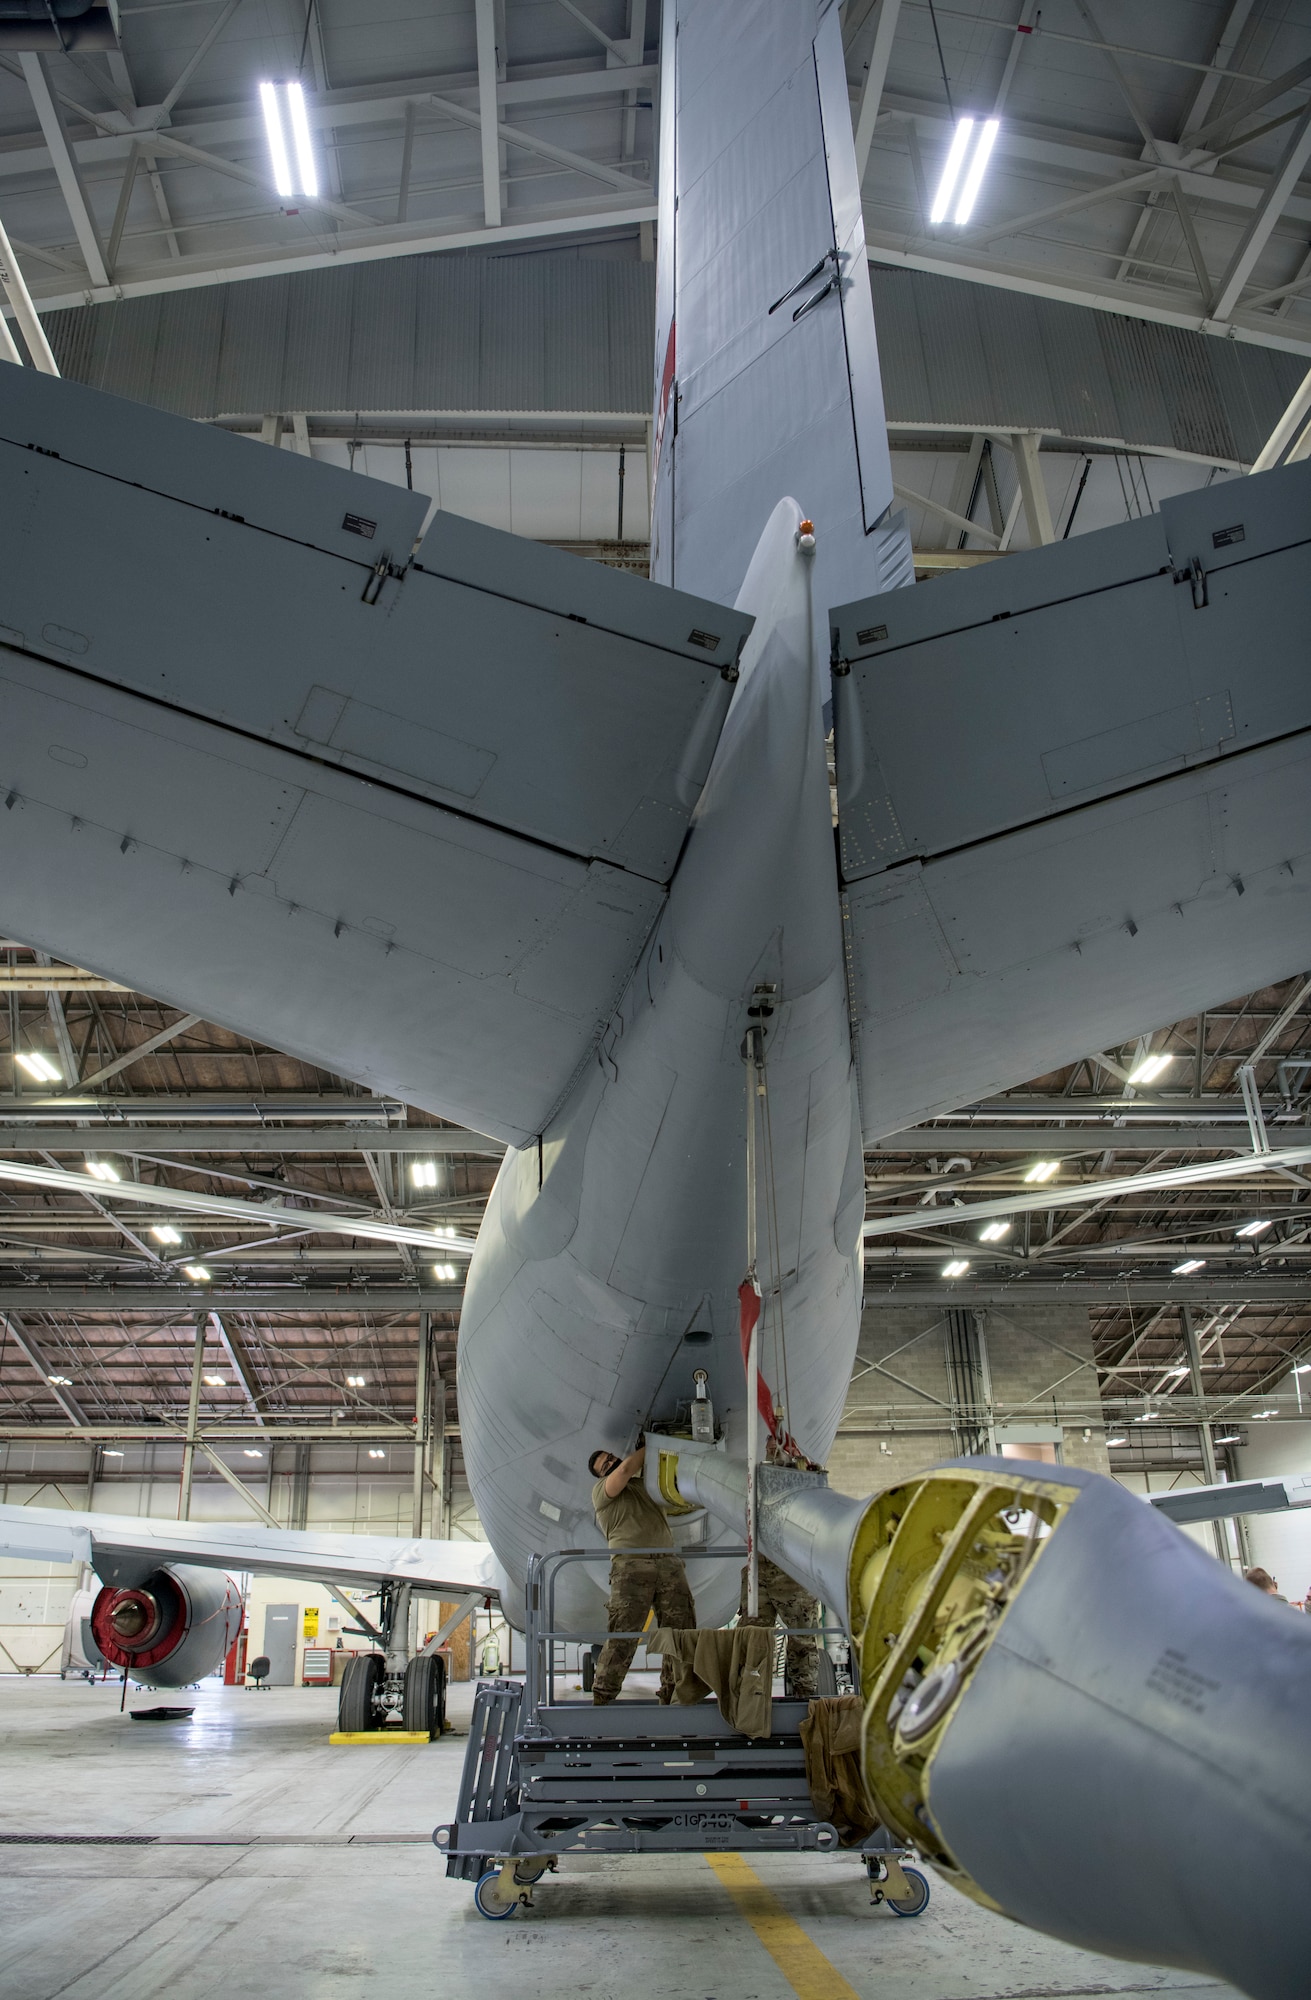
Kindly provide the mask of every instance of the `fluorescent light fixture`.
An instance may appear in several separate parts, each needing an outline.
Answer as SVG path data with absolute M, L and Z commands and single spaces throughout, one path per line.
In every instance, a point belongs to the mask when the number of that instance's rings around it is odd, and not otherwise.
M 1237 1443 L 1241 1441 L 1240 1434 L 1234 1433 L 1215 1436 L 1212 1442 L 1222 1445 L 1226 1444 Z
M 295 192 L 276 85 L 270 82 L 262 82 L 259 87 L 275 189 L 281 197 L 289 197 Z
M 286 198 L 297 192 L 311 197 L 318 196 L 319 186 L 304 95 L 300 83 L 294 81 L 282 84 L 265 81 L 259 87 L 274 184 L 279 196 Z M 294 152 L 295 173 L 291 164 Z
M 62 1081 L 62 1072 L 52 1064 L 46 1056 L 39 1051 L 16 1051 L 14 1059 L 34 1081 L 57 1082 Z
M 457 1280 L 457 1268 L 451 1264 L 433 1264 L 432 1269 L 433 1276 L 437 1281 L 450 1283 Z
M 1311 1372 L 1311 1363 L 1296 1364 L 1292 1372 L 1299 1374 Z
M 51 1373 L 46 1378 L 49 1384 L 56 1386 L 72 1386 L 71 1378 L 61 1373 Z
M 377 1448 L 370 1448 L 368 1454 L 371 1459 L 378 1460 L 384 1459 L 386 1455 L 385 1449 Z
M 457 1234 L 455 1227 L 449 1225 L 436 1228 L 433 1233 L 439 1240 L 454 1240 Z
M 1172 1268 L 1172 1275 L 1189 1275 L 1204 1267 L 1206 1260 L 1201 1258 L 1189 1258 Z
M 1253 1413 L 1255 1419 L 1260 1420 L 1274 1417 L 1279 1414 L 1277 1407 L 1273 1407 Z
M 1262 1234 L 1273 1226 L 1271 1220 L 1263 1218 L 1256 1218 L 1239 1227 L 1235 1232 L 1236 1237 L 1248 1239 L 1254 1238 Z
M 970 117 L 962 117 L 957 123 L 930 214 L 930 224 L 936 227 L 945 220 L 959 179 L 974 129 L 974 120 Z
M 1012 1226 L 1010 1220 L 993 1220 L 981 1231 L 979 1240 L 983 1242 L 993 1242 L 1004 1238 L 1009 1232 Z
M 219 1375 L 211 1375 L 202 1376 L 203 1381 L 205 1385 L 215 1388 L 228 1386 L 225 1378 Z
M 1134 1417 L 1132 1421 L 1139 1424 L 1156 1421 L 1158 1413 L 1150 1411 Z
M 117 1448 L 105 1447 L 102 1456 L 120 1458 L 124 1456 L 122 1450 Z
M 290 82 L 285 87 L 288 111 L 292 134 L 301 193 L 312 197 L 318 195 L 318 180 L 302 86 L 299 82 Z
M 999 122 L 996 118 L 984 121 L 969 162 L 954 218 L 958 226 L 966 225 L 971 217 L 990 155 L 999 132 Z
M 1173 1054 L 1166 1052 L 1159 1052 L 1145 1057 L 1129 1075 L 1128 1080 L 1129 1085 L 1137 1085 L 1150 1083 L 1160 1076 L 1173 1060 Z
M 1106 1441 L 1108 1448 L 1122 1446 L 1127 1443 L 1127 1438 L 1123 1436 L 1109 1437 Z
M 366 1386 L 367 1378 L 362 1375 L 347 1375 L 345 1379 L 348 1386 L 359 1388 L 360 1387 Z
M 183 1241 L 181 1235 L 172 1225 L 165 1223 L 152 1225 L 151 1232 L 152 1236 L 161 1244 L 177 1246 Z
M 211 1271 L 202 1264 L 185 1264 L 183 1268 L 185 1276 L 194 1283 L 208 1282 L 211 1278 Z
M 86 1171 L 95 1178 L 103 1182 L 117 1182 L 122 1178 L 115 1167 L 108 1161 L 97 1159 L 88 1159 L 85 1163 Z
M 1060 1161 L 1039 1160 L 1024 1175 L 1025 1182 L 1030 1184 L 1044 1183 L 1050 1180 L 1059 1172 Z
M 413 1185 L 420 1187 L 435 1187 L 437 1183 L 437 1169 L 435 1160 L 417 1160 L 411 1164 L 411 1177 Z
M 954 1259 L 943 1265 L 941 1276 L 948 1278 L 955 1278 L 964 1275 L 970 1268 L 968 1260 Z
M 1166 1371 L 1168 1375 L 1175 1377 L 1182 1377 L 1188 1374 L 1189 1370 L 1187 1364 L 1178 1364 L 1171 1367 Z
M 251 1459 L 262 1459 L 263 1455 L 262 1450 L 255 1448 L 244 1448 L 244 1455 Z

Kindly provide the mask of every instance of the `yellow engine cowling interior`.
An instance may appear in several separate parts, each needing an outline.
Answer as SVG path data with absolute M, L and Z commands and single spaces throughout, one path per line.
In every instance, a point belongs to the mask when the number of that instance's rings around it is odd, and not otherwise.
M 960 1468 L 923 1475 L 882 1492 L 871 1501 L 853 1542 L 849 1576 L 850 1619 L 864 1708 L 861 1758 L 866 1787 L 878 1816 L 893 1832 L 919 1849 L 963 1891 L 988 1907 L 997 1907 L 959 1865 L 933 1822 L 929 1803 L 933 1756 L 1012 1602 L 1046 1549 L 1079 1489 L 1025 1479 L 1018 1461 L 1015 1477 Z

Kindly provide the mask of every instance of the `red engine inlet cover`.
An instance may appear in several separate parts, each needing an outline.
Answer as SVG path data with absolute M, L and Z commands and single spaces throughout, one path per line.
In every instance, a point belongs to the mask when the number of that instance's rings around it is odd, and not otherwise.
M 157 1572 L 149 1581 L 149 1587 L 129 1589 L 105 1585 L 96 1596 L 91 1615 L 92 1634 L 104 1658 L 116 1667 L 146 1669 L 166 1660 L 186 1632 L 188 1606 L 179 1583 L 166 1571 Z

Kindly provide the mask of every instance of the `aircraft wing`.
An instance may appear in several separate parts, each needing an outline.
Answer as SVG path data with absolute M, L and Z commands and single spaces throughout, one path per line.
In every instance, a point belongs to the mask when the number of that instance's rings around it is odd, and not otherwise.
M 1183 1487 L 1146 1496 L 1152 1506 L 1178 1524 L 1216 1520 L 1224 1517 L 1311 1507 L 1311 1474 L 1289 1474 L 1203 1486 Z
M 1303 971 L 1311 961 L 1311 559 L 1311 462 L 1166 500 L 1160 514 L 839 609 L 832 613 L 840 850 L 866 1143 L 1221 1001 Z
M 332 1583 L 340 1587 L 370 1587 L 385 1582 L 410 1583 L 425 1594 L 453 1596 L 476 1589 L 499 1595 L 501 1570 L 488 1543 L 469 1540 L 408 1539 L 271 1528 L 261 1523 L 174 1522 L 0 1504 L 0 1557 L 52 1563 L 88 1562 L 103 1580 L 131 1583 L 164 1564 L 193 1564 L 227 1571 L 274 1575 Z
M 748 616 L 441 513 L 412 555 L 426 498 L 26 369 L 0 372 L 0 532 L 7 554 L 0 586 L 0 927 L 6 933 L 382 1091 L 518 1145 L 540 1131 L 612 1012 L 661 906 L 726 712 Z

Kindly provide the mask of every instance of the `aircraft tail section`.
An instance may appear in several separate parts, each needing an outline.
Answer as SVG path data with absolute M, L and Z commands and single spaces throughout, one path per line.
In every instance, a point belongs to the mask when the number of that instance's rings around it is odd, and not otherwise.
M 821 531 L 814 578 L 816 606 L 841 602 L 857 578 L 859 595 L 913 581 L 905 519 L 890 512 L 893 494 L 838 7 L 819 0 L 780 7 L 771 0 L 665 0 L 662 45 L 660 216 L 657 310 L 652 576 L 722 601 L 733 602 L 766 521 L 778 500 L 792 495 Z

